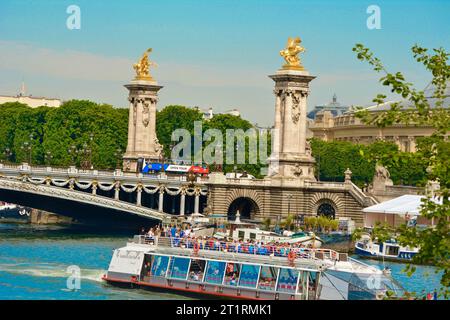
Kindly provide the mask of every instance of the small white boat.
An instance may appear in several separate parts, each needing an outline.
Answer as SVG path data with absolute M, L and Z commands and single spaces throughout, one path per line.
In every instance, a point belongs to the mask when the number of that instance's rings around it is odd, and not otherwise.
M 288 239 L 283 240 L 279 241 L 283 243 L 298 244 L 302 244 L 305 246 L 313 248 L 319 248 L 323 245 L 323 240 L 321 239 L 312 232 L 298 232 L 290 235 L 289 235 Z
M 300 232 L 294 233 L 292 232 L 281 235 L 277 233 L 263 230 L 256 228 L 236 228 L 232 233 L 232 237 L 235 241 L 241 239 L 245 241 L 249 240 L 253 240 L 265 242 L 274 242 L 294 244 L 302 244 L 306 247 L 316 248 L 320 248 L 323 242 L 323 241 L 312 232 L 308 233 Z
M 4 202 L 0 202 L 0 219 L 17 220 L 22 220 L 29 217 L 30 215 L 30 211 L 25 208 L 17 205 Z
M 410 261 L 420 250 L 417 248 L 406 247 L 402 246 L 392 239 L 392 240 L 380 243 L 374 242 L 371 240 L 370 236 L 364 235 L 361 239 L 355 243 L 355 254 L 356 254 L 362 257 L 377 259 L 382 259 L 396 261 Z

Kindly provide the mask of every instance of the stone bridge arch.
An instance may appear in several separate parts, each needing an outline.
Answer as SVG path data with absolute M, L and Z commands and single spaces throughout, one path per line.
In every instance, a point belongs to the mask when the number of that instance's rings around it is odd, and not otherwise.
M 244 188 L 238 189 L 233 189 L 228 192 L 226 202 L 226 206 L 227 212 L 229 219 L 233 220 L 236 213 L 236 210 L 240 210 L 241 218 L 248 219 L 254 219 L 257 214 L 258 216 L 261 212 L 261 206 L 263 202 L 263 198 L 256 190 Z
M 120 225 L 123 222 L 130 223 L 130 227 L 136 226 L 138 222 L 141 226 L 150 223 L 156 223 L 160 221 L 164 221 L 168 215 L 162 212 L 125 202 L 84 192 L 53 186 L 33 184 L 19 180 L 8 179 L 0 179 L 0 200 L 6 200 L 21 205 L 51 212 L 65 216 L 74 218 L 78 221 L 97 222 L 100 224 L 109 224 L 112 222 Z
M 345 213 L 345 205 L 344 200 L 341 195 L 336 193 L 324 192 L 318 192 L 313 194 L 310 200 L 310 212 L 315 215 L 319 215 L 321 214 L 329 216 L 333 218 L 337 218 L 341 214 Z

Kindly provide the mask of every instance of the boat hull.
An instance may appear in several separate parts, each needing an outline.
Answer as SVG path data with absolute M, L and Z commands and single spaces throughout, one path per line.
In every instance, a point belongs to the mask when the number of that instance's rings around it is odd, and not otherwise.
M 260 292 L 253 290 L 247 290 L 239 288 L 232 288 L 220 286 L 208 285 L 197 283 L 189 283 L 185 281 L 161 279 L 161 281 L 153 282 L 146 281 L 130 280 L 103 275 L 102 279 L 108 284 L 124 288 L 138 288 L 155 292 L 170 293 L 195 298 L 245 300 L 295 300 L 295 295 L 287 293 L 286 294 L 271 292 Z
M 362 258 L 365 258 L 377 260 L 393 261 L 402 262 L 410 262 L 417 253 L 418 252 L 406 252 L 400 251 L 398 255 L 399 256 L 391 256 L 380 254 L 378 254 L 374 252 L 357 247 L 355 247 L 355 254 Z

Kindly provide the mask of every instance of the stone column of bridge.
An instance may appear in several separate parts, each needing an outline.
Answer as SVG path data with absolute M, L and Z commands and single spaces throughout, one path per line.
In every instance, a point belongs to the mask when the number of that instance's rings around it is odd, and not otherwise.
M 159 212 L 163 212 L 163 208 L 164 194 L 164 189 L 161 188 L 159 191 L 159 197 L 158 210 Z
M 196 189 L 195 192 L 194 209 L 194 213 L 197 214 L 199 213 L 199 209 L 200 195 L 200 190 Z
M 296 181 L 315 180 L 313 167 L 315 161 L 306 142 L 306 115 L 307 105 L 306 101 L 309 93 L 309 83 L 316 77 L 309 75 L 309 71 L 303 70 L 279 69 L 276 74 L 268 76 L 275 81 L 275 86 L 274 93 L 276 97 L 275 110 L 275 122 L 274 127 L 276 130 L 274 138 L 274 151 L 270 158 L 269 171 L 270 178 L 278 178 L 295 179 Z
M 148 68 L 150 64 L 148 58 L 145 54 L 139 63 L 134 65 L 137 75 L 135 79 L 125 86 L 129 91 L 129 112 L 128 135 L 128 142 L 126 152 L 123 157 L 123 167 L 124 171 L 138 171 L 137 164 L 139 159 L 158 161 L 163 147 L 159 143 L 156 134 L 156 107 L 158 99 L 158 92 L 162 87 L 148 74 Z
M 180 207 L 180 216 L 184 216 L 185 212 L 185 204 L 186 190 L 184 189 L 181 190 Z

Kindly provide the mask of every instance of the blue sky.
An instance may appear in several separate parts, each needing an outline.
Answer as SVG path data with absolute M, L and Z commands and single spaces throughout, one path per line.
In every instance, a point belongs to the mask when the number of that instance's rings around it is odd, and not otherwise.
M 317 77 L 312 83 L 308 105 L 310 110 L 314 105 L 329 102 L 334 92 L 343 104 L 367 105 L 378 92 L 385 92 L 377 82 L 377 77 L 367 65 L 357 60 L 350 48 L 360 42 L 373 49 L 390 70 L 404 72 L 409 79 L 420 87 L 425 86 L 430 76 L 411 58 L 410 47 L 416 43 L 429 48 L 444 46 L 449 51 L 450 35 L 450 1 L 351 1 L 235 0 L 121 1 L 56 1 L 17 1 L 1 0 L 0 8 L 0 94 L 16 94 L 24 78 L 29 93 L 38 96 L 58 97 L 63 99 L 83 98 L 125 107 L 127 90 L 122 86 L 134 76 L 131 65 L 148 46 L 154 48 L 151 57 L 159 66 L 151 72 L 163 87 L 160 93 L 159 107 L 169 104 L 197 105 L 203 108 L 213 106 L 218 112 L 237 107 L 248 120 L 269 126 L 273 120 L 273 82 L 266 76 L 275 72 L 284 63 L 278 52 L 284 47 L 288 36 L 300 36 L 307 50 L 302 59 L 307 70 Z M 66 29 L 66 8 L 73 3 L 81 8 L 81 30 Z M 367 7 L 374 4 L 381 8 L 381 30 L 370 30 L 366 27 Z

